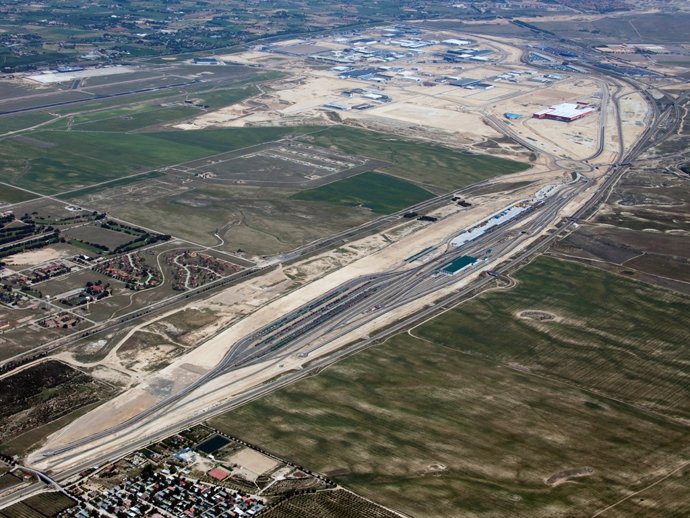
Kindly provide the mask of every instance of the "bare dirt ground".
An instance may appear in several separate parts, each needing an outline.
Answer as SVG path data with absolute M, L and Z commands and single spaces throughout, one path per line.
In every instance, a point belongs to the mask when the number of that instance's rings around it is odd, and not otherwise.
M 125 385 L 129 384 L 131 378 L 125 373 L 103 365 L 98 365 L 91 370 L 90 373 L 94 378 L 117 385 Z
M 620 98 L 621 121 L 624 134 L 624 142 L 628 143 L 636 141 L 644 130 L 650 114 L 649 108 L 647 104 L 640 94 L 635 92 L 631 92 Z
M 512 99 L 513 107 L 512 111 L 526 115 L 517 125 L 517 133 L 545 152 L 559 156 L 577 159 L 584 159 L 594 154 L 598 145 L 598 134 L 600 118 L 599 112 L 570 123 L 551 120 L 532 119 L 531 114 L 554 105 L 565 102 L 587 101 L 597 106 L 601 97 L 601 91 L 602 85 L 590 80 L 575 79 L 561 82 L 556 86 L 544 88 Z
M 590 476 L 594 475 L 594 470 L 590 467 L 584 467 L 580 468 L 568 469 L 553 474 L 545 480 L 546 485 L 557 486 L 567 482 L 572 479 Z
M 19 265 L 24 266 L 35 266 L 45 262 L 73 255 L 67 250 L 51 247 L 47 247 L 38 250 L 34 250 L 20 253 L 10 256 L 4 259 L 7 264 L 13 266 Z
M 426 247 L 441 245 L 460 231 L 505 206 L 509 201 L 524 198 L 524 192 L 517 191 L 508 196 L 497 194 L 487 196 L 468 210 L 451 214 L 439 223 L 430 225 L 362 258 L 286 294 L 280 298 L 263 306 L 192 351 L 176 359 L 174 363 L 154 375 L 148 377 L 143 383 L 74 422 L 60 432 L 50 437 L 46 449 L 67 443 L 113 425 L 141 412 L 143 408 L 166 396 L 183 388 L 218 362 L 230 344 L 281 315 L 298 307 L 328 290 L 358 276 L 380 271 L 409 267 L 403 260 Z M 296 355 L 238 370 L 206 384 L 202 393 L 195 393 L 172 409 L 166 415 L 192 414 L 196 412 L 205 412 L 249 388 L 290 370 L 299 369 L 306 360 Z M 334 337 L 325 345 L 309 356 L 309 360 L 332 352 L 349 343 L 414 312 L 466 284 L 477 276 L 460 280 L 454 285 L 405 306 L 396 315 L 385 315 L 361 327 L 346 337 Z M 165 426 L 168 420 L 163 416 L 155 422 L 140 429 Z M 109 441 L 106 447 L 110 448 L 119 441 Z M 539 187 L 531 186 L 534 191 Z M 493 267 L 491 262 L 486 268 Z
M 137 414 L 157 401 L 187 386 L 218 363 L 230 345 L 250 333 L 333 288 L 360 275 L 409 267 L 404 259 L 429 246 L 441 247 L 460 231 L 555 179 L 561 180 L 564 170 L 543 156 L 529 172 L 502 178 L 506 182 L 533 179 L 537 182 L 526 189 L 488 195 L 476 200 L 470 209 L 439 211 L 444 219 L 433 225 L 412 223 L 360 241 L 304 261 L 285 270 L 278 268 L 269 275 L 228 289 L 204 303 L 222 315 L 218 323 L 198 338 L 210 337 L 203 344 L 179 357 L 164 369 L 141 380 L 139 384 L 50 437 L 44 449 L 55 448 L 119 423 Z M 367 123 L 385 125 L 397 132 L 422 130 L 464 140 L 484 140 L 489 134 L 483 121 L 483 111 L 501 112 L 513 106 L 522 95 L 528 112 L 530 102 L 541 105 L 563 100 L 579 100 L 583 97 L 595 98 L 601 85 L 590 81 L 566 78 L 565 83 L 547 87 L 522 84 L 484 92 L 475 92 L 444 86 L 428 88 L 420 85 L 393 81 L 381 91 L 393 97 L 393 102 L 371 110 Z M 241 369 L 215 379 L 176 404 L 158 419 L 141 425 L 136 432 L 139 436 L 167 427 L 179 417 L 204 414 L 244 392 L 291 370 L 300 370 L 305 362 L 323 356 L 419 310 L 469 283 L 479 275 L 478 271 L 439 291 L 402 307 L 393 315 L 384 315 L 343 337 L 333 336 L 305 359 L 296 352 L 292 355 Z M 326 116 L 321 104 L 342 98 L 335 97 L 341 89 L 362 86 L 361 82 L 336 79 L 332 72 L 295 67 L 295 59 L 290 59 L 292 79 L 259 96 L 267 108 L 257 109 L 247 116 L 265 118 L 267 123 L 278 112 L 278 120 L 302 121 Z M 573 130 L 586 135 L 598 130 L 597 116 L 593 116 L 579 125 L 550 125 L 549 140 L 558 148 L 554 154 L 578 160 L 591 151 L 580 151 L 571 144 Z M 117 437 L 91 445 L 90 449 L 67 459 L 41 460 L 39 451 L 29 459 L 42 467 L 63 468 L 93 454 L 91 448 L 110 450 L 132 440 L 131 431 Z M 468 117 L 458 117 L 456 128 L 451 125 L 452 117 L 423 117 L 423 107 L 449 111 L 449 106 Z M 519 52 L 507 46 L 497 49 L 501 55 L 501 67 L 518 68 Z M 589 198 L 600 173 L 592 172 L 588 190 L 570 202 L 564 213 L 574 210 Z M 461 72 L 463 76 L 483 78 L 493 70 L 483 64 Z M 604 162 L 614 156 L 615 136 L 606 141 L 606 151 L 599 159 Z M 642 115 L 631 100 L 624 109 L 631 120 Z M 236 111 L 228 110 L 228 124 L 241 124 Z M 521 245 L 522 250 L 540 236 L 532 236 Z M 482 269 L 495 267 L 495 260 L 486 262 Z M 112 359 L 117 353 L 117 347 L 108 355 Z M 419 73 L 433 69 L 420 67 Z M 609 122 L 614 120 L 609 106 Z M 496 153 L 507 151 L 501 147 Z M 533 129 L 530 123 L 523 127 Z
M 167 354 L 174 351 L 175 347 L 170 344 L 170 338 L 159 335 L 160 346 L 141 348 L 135 346 L 123 354 L 122 349 L 138 334 L 147 332 L 151 335 L 151 328 L 158 325 L 165 325 L 165 320 L 186 311 L 212 311 L 216 316 L 211 323 L 196 328 L 184 336 L 185 344 L 177 344 L 183 346 L 198 345 L 217 333 L 231 323 L 251 313 L 261 306 L 287 292 L 294 284 L 278 268 L 253 281 L 246 282 L 221 292 L 205 300 L 195 302 L 183 308 L 166 312 L 133 327 L 115 343 L 104 359 L 89 363 L 76 360 L 74 352 L 64 352 L 55 356 L 68 363 L 80 367 L 95 367 L 94 376 L 107 379 L 112 376 L 118 377 L 118 381 L 132 387 L 144 381 L 150 374 L 150 366 L 161 362 L 167 359 Z
M 521 310 L 517 315 L 517 317 L 523 319 L 539 321 L 539 322 L 546 321 L 559 321 L 560 319 L 554 314 L 550 312 L 539 310 Z
M 161 335 L 159 340 L 160 348 L 151 347 L 129 350 L 125 355 L 120 351 L 135 337 L 143 332 L 159 332 L 158 328 L 168 326 L 165 321 L 184 311 L 211 312 L 214 316 L 214 320 L 185 334 L 184 343 L 174 342 L 184 347 L 191 347 L 204 342 L 227 327 L 272 301 L 299 287 L 358 260 L 364 259 L 405 238 L 414 239 L 417 233 L 430 231 L 428 223 L 413 220 L 404 222 L 381 233 L 372 235 L 330 251 L 315 256 L 284 269 L 278 268 L 250 282 L 246 282 L 221 292 L 205 300 L 194 302 L 182 309 L 165 313 L 135 326 L 117 340 L 103 360 L 91 363 L 78 362 L 72 352 L 61 353 L 59 359 L 80 367 L 104 366 L 130 378 L 129 386 L 135 386 L 150 375 L 150 365 L 160 363 L 165 360 L 165 352 L 172 353 L 171 338 Z M 501 193 L 496 193 L 471 200 L 478 206 L 489 203 L 486 208 L 462 208 L 454 204 L 439 208 L 429 214 L 441 218 L 469 222 L 491 212 L 513 198 Z M 496 184 L 509 183 L 509 178 L 538 182 L 560 179 L 557 175 L 539 165 L 526 172 L 500 179 Z M 512 194 L 511 196 L 527 196 L 537 187 L 531 185 Z
M 234 475 L 239 475 L 247 481 L 253 482 L 261 475 L 278 467 L 281 463 L 250 448 L 244 448 L 226 459 L 226 462 L 237 466 L 233 472 Z
M 517 179 L 537 182 L 525 188 L 471 198 L 472 208 L 462 209 L 456 207 L 439 209 L 435 214 L 444 218 L 439 224 L 416 222 L 404 223 L 379 235 L 371 236 L 350 244 L 342 251 L 329 252 L 290 267 L 291 280 L 280 268 L 254 281 L 249 281 L 224 291 L 206 301 L 192 304 L 197 309 L 211 308 L 220 315 L 219 320 L 203 331 L 203 336 L 210 336 L 213 332 L 221 331 L 198 348 L 178 358 L 169 366 L 154 375 L 131 371 L 118 359 L 118 349 L 135 333 L 174 313 L 165 314 L 134 328 L 118 342 L 101 364 L 132 376 L 132 388 L 116 399 L 84 417 L 53 437 L 55 443 L 63 444 L 85 434 L 108 427 L 138 413 L 153 402 L 181 389 L 216 364 L 231 343 L 324 292 L 356 276 L 398 267 L 409 267 L 403 260 L 424 248 L 441 244 L 462 230 L 515 200 L 524 198 L 538 189 L 540 184 L 563 180 L 560 173 L 539 165 L 529 171 L 501 178 L 501 182 L 509 184 Z M 261 380 L 265 381 L 290 369 L 299 368 L 305 360 L 293 356 L 282 362 L 245 369 L 211 384 L 204 398 L 195 398 L 194 407 L 207 409 L 217 405 L 219 397 L 223 400 L 245 390 Z M 383 317 L 359 330 L 357 335 L 362 336 L 399 317 Z M 322 353 L 335 350 L 356 337 L 334 340 Z M 432 301 L 433 296 L 402 310 L 406 314 Z M 331 262 L 337 271 L 328 272 L 315 266 L 319 262 Z M 223 330 L 226 321 L 233 324 Z
M 582 159 L 592 155 L 598 147 L 599 114 L 569 124 L 546 120 L 531 120 L 532 113 L 561 102 L 588 101 L 596 105 L 600 102 L 602 83 L 576 74 L 561 73 L 562 78 L 545 85 L 528 80 L 542 73 L 520 63 L 522 49 L 509 40 L 494 37 L 490 39 L 448 31 L 429 31 L 425 36 L 431 39 L 468 38 L 494 51 L 493 62 L 487 63 L 466 62 L 461 65 L 430 58 L 449 49 L 443 45 L 430 46 L 417 58 L 406 58 L 395 62 L 405 71 L 388 73 L 393 78 L 384 84 L 338 77 L 338 73 L 298 57 L 253 50 L 225 57 L 238 62 L 259 63 L 271 59 L 270 67 L 286 72 L 289 77 L 264 86 L 262 93 L 247 101 L 200 116 L 177 127 L 183 129 L 196 129 L 210 126 L 235 127 L 258 125 L 330 124 L 334 121 L 416 137 L 423 135 L 456 147 L 472 147 L 488 139 L 500 139 L 501 134 L 483 121 L 488 112 L 501 119 L 505 112 L 520 113 L 524 118 L 516 123 L 518 132 L 548 153 L 563 157 Z M 640 128 L 645 116 L 643 104 L 632 98 L 625 100 L 625 127 L 632 139 Z M 425 87 L 422 80 L 432 83 L 443 77 L 458 77 L 478 79 L 494 85 L 490 90 L 472 90 L 441 83 Z M 391 102 L 383 103 L 369 100 L 359 95 L 344 98 L 341 92 L 357 88 L 391 97 Z M 347 106 L 368 102 L 372 107 L 365 110 L 336 110 L 325 108 L 325 104 L 333 102 Z M 492 148 L 492 153 L 510 157 L 516 157 L 516 148 L 502 143 Z M 497 78 L 500 74 L 517 70 L 525 73 L 514 81 Z M 318 40 L 319 46 L 337 49 L 343 46 L 331 40 Z M 419 80 L 410 80 L 411 75 Z

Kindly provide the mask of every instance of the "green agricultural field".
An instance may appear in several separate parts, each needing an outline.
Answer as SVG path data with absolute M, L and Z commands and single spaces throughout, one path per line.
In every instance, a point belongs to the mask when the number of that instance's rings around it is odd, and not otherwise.
M 94 224 L 90 225 L 81 225 L 63 231 L 61 235 L 69 242 L 77 240 L 84 243 L 94 243 L 106 247 L 110 250 L 114 250 L 119 246 L 129 243 L 142 234 L 134 235 L 116 231 L 101 227 L 99 224 Z
M 0 117 L 0 136 L 8 132 L 22 130 L 49 121 L 54 118 L 54 117 L 44 112 L 30 112 L 22 114 Z
M 45 435 L 35 435 L 41 427 L 61 418 L 68 416 L 82 408 L 112 397 L 115 392 L 110 386 L 101 383 L 84 373 L 57 361 L 49 360 L 13 374 L 0 381 L 0 419 L 0 433 L 1 451 L 12 453 L 20 451 L 18 440 L 23 446 L 28 446 L 22 438 L 24 434 L 28 434 L 34 443 Z M 37 379 L 41 380 L 40 385 L 36 383 Z
M 327 147 L 335 146 L 342 152 L 365 156 L 387 161 L 393 164 L 384 172 L 410 180 L 441 192 L 463 187 L 491 177 L 523 171 L 531 167 L 526 164 L 505 159 L 459 151 L 430 143 L 399 138 L 392 135 L 339 126 L 313 134 L 307 137 L 316 144 Z
M 231 105 L 255 95 L 259 92 L 258 88 L 253 85 L 240 88 L 218 89 L 194 93 L 194 97 L 201 99 L 207 105 L 212 109 Z M 256 80 L 264 80 L 271 78 L 277 77 L 281 74 L 265 74 L 266 77 L 260 77 Z
M 152 101 L 156 100 L 161 101 L 167 99 L 171 102 L 183 97 L 187 92 L 183 89 L 176 89 L 173 88 L 169 89 L 148 92 L 120 97 L 109 98 L 91 101 L 87 101 L 76 104 L 54 109 L 50 112 L 62 115 L 78 114 L 87 111 L 104 109 L 109 108 L 117 108 L 126 105 L 130 105 L 148 101 Z
M 287 136 L 298 135 L 318 131 L 319 128 L 306 126 L 289 128 L 279 127 L 270 127 L 218 129 L 208 129 L 192 131 L 178 131 L 146 134 L 150 136 L 176 145 L 189 145 L 202 146 L 212 154 L 235 150 L 262 143 L 278 140 Z
M 58 492 L 50 492 L 34 496 L 4 509 L 0 510 L 0 518 L 51 518 L 56 516 L 61 512 L 76 505 L 76 501 Z
M 32 132 L 29 140 L 4 140 L 0 146 L 0 173 L 15 185 L 49 194 L 76 189 L 165 166 L 185 162 L 226 151 L 274 140 L 289 134 L 304 132 L 287 128 L 240 128 L 221 130 L 203 130 L 192 132 L 177 131 L 141 134 L 76 131 L 44 131 Z
M 72 131 L 92 131 L 125 132 L 143 129 L 147 127 L 170 122 L 191 117 L 201 113 L 199 109 L 191 106 L 181 106 L 174 106 L 165 107 L 155 106 L 148 106 L 122 113 L 109 116 L 102 119 L 89 122 L 74 122 L 71 127 Z
M 212 425 L 321 472 L 369 498 L 416 517 L 544 517 L 587 516 L 656 481 L 688 461 L 690 453 L 689 426 L 673 417 L 687 415 L 690 387 L 683 381 L 689 359 L 684 315 L 690 310 L 690 300 L 574 264 L 542 258 L 517 274 L 518 286 L 510 292 L 486 293 L 412 331 L 337 364 L 317 375 L 211 421 Z M 689 494 L 678 490 L 678 481 L 670 477 L 668 494 L 661 485 L 647 512 L 636 516 L 675 516 L 690 503 Z
M 22 482 L 20 478 L 8 472 L 8 468 L 2 468 L 0 471 L 0 491 L 1 491 L 21 483 Z
M 442 191 L 470 184 L 482 179 L 526 169 L 527 165 L 483 155 L 463 153 L 431 144 L 398 139 L 381 134 L 351 128 L 279 127 L 212 129 L 193 131 L 173 131 L 142 133 L 125 133 L 131 130 L 149 127 L 169 118 L 188 114 L 186 106 L 173 107 L 150 111 L 148 107 L 120 107 L 74 116 L 70 127 L 65 118 L 48 128 L 26 133 L 19 137 L 5 139 L 0 142 L 0 172 L 8 183 L 46 194 L 52 194 L 84 188 L 130 175 L 280 139 L 289 136 L 300 136 L 321 145 L 335 146 L 342 152 L 369 156 L 389 161 L 394 164 L 385 171 L 391 175 L 411 180 L 423 187 Z M 95 128 L 99 131 L 84 131 Z
M 69 124 L 70 129 L 74 131 L 96 131 L 125 132 L 137 130 L 194 116 L 201 113 L 200 108 L 190 105 L 174 105 L 170 106 L 147 103 L 149 104 L 132 105 L 107 109 L 75 115 Z M 255 95 L 259 90 L 252 85 L 244 87 L 218 89 L 205 92 L 192 93 L 189 97 L 201 99 L 204 103 L 213 107 L 217 107 L 229 105 Z M 66 129 L 68 122 L 64 120 L 64 129 Z
M 242 249 L 251 254 L 263 255 L 281 252 L 369 220 L 377 214 L 390 213 L 431 197 L 434 191 L 447 191 L 445 187 L 428 189 L 414 181 L 406 181 L 393 166 L 384 173 L 369 173 L 301 193 L 285 189 L 210 185 L 199 182 L 188 185 L 184 192 L 167 192 L 165 196 L 153 196 L 143 204 L 134 192 L 123 198 L 114 191 L 112 199 L 107 193 L 97 202 L 99 209 L 111 212 L 117 217 L 207 246 L 217 244 L 216 230 L 223 239 L 225 250 Z M 77 177 L 95 182 L 112 182 L 95 188 L 87 186 L 65 196 L 75 203 L 91 206 L 90 200 L 80 200 L 79 196 L 93 194 L 93 190 L 119 186 L 121 177 L 134 173 L 137 164 L 146 164 L 141 169 L 181 162 L 182 154 L 189 158 L 204 157 L 297 135 L 305 139 L 319 139 L 326 134 L 340 134 L 337 129 L 318 127 L 262 127 L 158 132 L 131 134 L 112 134 L 96 132 L 40 132 L 33 136 L 62 142 L 61 148 L 75 146 L 78 138 L 92 141 L 90 148 L 102 149 L 101 156 L 114 163 L 105 173 L 100 169 L 86 173 L 87 161 L 80 162 L 83 171 Z M 493 157 L 465 154 L 428 144 L 391 139 L 394 145 L 404 144 L 417 152 L 416 160 L 423 161 L 439 150 L 442 168 L 432 168 L 433 174 L 454 174 L 458 184 L 467 185 L 490 175 L 505 173 L 526 167 L 521 164 L 499 160 L 499 169 L 483 168 Z M 343 133 L 363 140 L 372 135 L 382 139 L 380 134 L 344 128 Z M 401 164 L 410 168 L 408 177 L 413 177 L 408 155 L 400 156 Z M 149 183 L 141 182 L 142 197 L 153 186 Z M 344 152 L 352 152 L 347 141 L 343 140 Z M 353 150 L 367 154 L 372 150 Z M 180 217 L 170 219 L 171 212 Z M 46 150 L 49 154 L 58 146 Z M 65 162 L 65 156 L 55 157 Z M 136 179 L 125 179 L 129 183 Z
M 654 518 L 685 517 L 690 516 L 690 500 L 687 496 L 690 485 L 690 461 L 682 465 L 666 479 L 639 494 L 635 495 L 603 514 L 601 518 Z M 670 507 L 669 502 L 673 503 Z
M 690 419 L 690 385 L 682 381 L 690 355 L 687 326 L 682 325 L 682 315 L 690 311 L 690 299 L 595 270 L 588 270 L 574 263 L 543 259 L 519 275 L 520 287 L 508 293 L 490 295 L 435 320 L 434 325 L 416 331 L 420 337 L 463 352 L 506 364 L 514 365 L 617 398 L 625 402 L 674 417 Z M 524 310 L 552 313 L 557 319 L 541 321 L 514 317 Z M 488 335 L 485 320 L 497 317 L 501 320 L 500 332 Z M 535 340 L 535 335 L 542 336 L 543 340 Z
M 435 196 L 432 193 L 413 184 L 388 175 L 370 172 L 344 179 L 313 189 L 300 192 L 293 196 L 294 199 L 335 204 L 349 206 L 360 206 L 365 207 L 378 214 L 387 214 L 395 212 Z
M 22 141 L 4 141 L 0 147 L 1 173 L 14 185 L 49 194 L 75 189 L 114 179 L 148 169 L 153 169 L 156 165 L 168 163 L 191 156 L 204 156 L 204 149 L 183 145 L 172 147 L 153 139 L 128 134 L 54 132 L 34 132 L 31 137 L 35 145 Z
M 204 156 L 208 153 L 208 149 L 204 146 L 179 143 L 174 146 L 170 146 L 164 141 L 152 135 L 97 132 L 51 132 L 39 132 L 31 135 L 37 139 L 46 141 L 54 145 L 42 156 L 47 156 L 56 160 L 65 152 L 88 159 L 92 162 L 98 161 L 116 165 L 133 172 L 181 162 Z
M 37 196 L 30 193 L 2 183 L 0 183 L 0 202 L 11 204 L 26 201 L 35 198 Z
M 330 518 L 400 518 L 397 514 L 385 509 L 342 489 L 336 489 L 309 494 L 301 495 L 286 500 L 262 516 L 266 518 L 288 518 L 307 517 Z
M 241 249 L 251 254 L 266 255 L 292 249 L 305 243 L 363 223 L 372 218 L 371 210 L 289 199 L 291 192 L 273 188 L 204 186 L 195 190 L 153 200 L 143 205 L 134 199 L 107 201 L 101 204 L 103 210 L 107 210 L 115 216 L 131 222 L 207 246 L 218 244 L 218 239 L 213 234 L 217 232 L 225 242 L 223 248 L 230 251 Z
M 67 192 L 60 195 L 59 197 L 63 199 L 71 199 L 86 196 L 94 195 L 104 190 L 116 187 L 120 187 L 145 181 L 146 180 L 158 178 L 165 176 L 165 174 L 157 171 L 152 171 L 138 175 L 110 181 L 106 183 L 94 186 Z

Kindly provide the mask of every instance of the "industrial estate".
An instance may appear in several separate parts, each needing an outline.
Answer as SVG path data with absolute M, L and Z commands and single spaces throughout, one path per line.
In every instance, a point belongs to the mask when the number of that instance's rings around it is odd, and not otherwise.
M 690 396 L 687 312 L 690 307 L 689 173 L 690 12 L 684 2 L 378 2 L 192 2 L 48 2 L 1 5 L 0 190 L 0 517 L 236 517 L 664 517 L 690 514 Z

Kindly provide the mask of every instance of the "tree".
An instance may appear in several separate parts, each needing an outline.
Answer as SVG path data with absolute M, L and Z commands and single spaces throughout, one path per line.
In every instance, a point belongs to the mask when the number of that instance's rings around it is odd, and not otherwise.
M 154 474 L 154 470 L 153 466 L 149 463 L 147 463 L 142 470 L 141 476 L 144 478 L 148 478 L 153 476 Z

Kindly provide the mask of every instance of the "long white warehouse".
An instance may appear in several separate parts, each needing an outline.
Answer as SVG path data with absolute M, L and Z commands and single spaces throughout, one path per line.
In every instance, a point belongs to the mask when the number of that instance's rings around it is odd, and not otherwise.
M 450 245 L 458 247 L 463 245 L 478 238 L 484 234 L 489 230 L 506 222 L 516 217 L 532 207 L 526 202 L 519 202 L 493 215 L 483 222 L 463 232 L 451 240 Z

